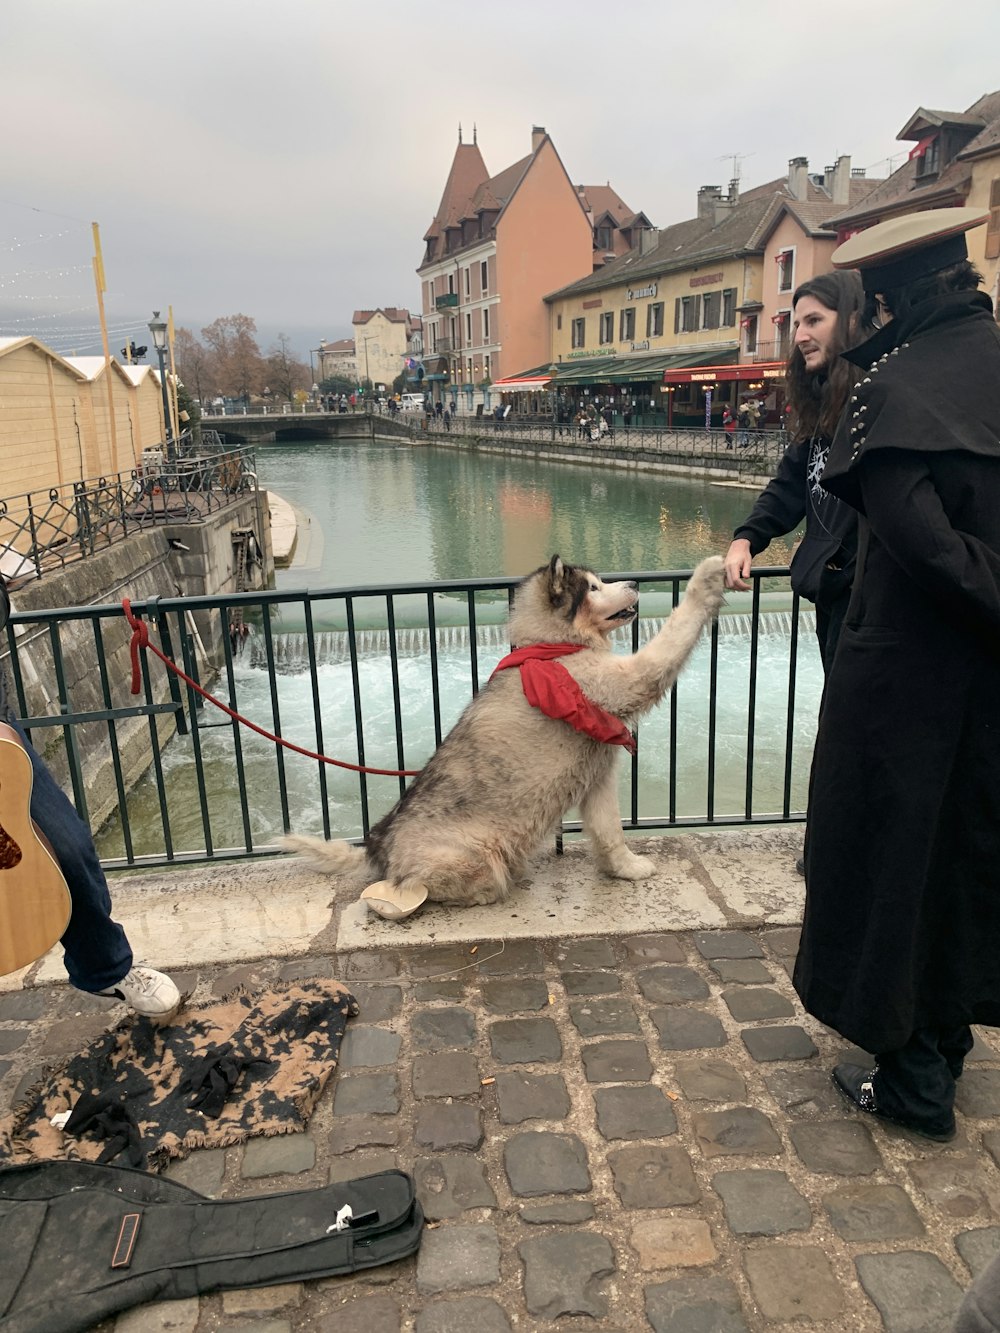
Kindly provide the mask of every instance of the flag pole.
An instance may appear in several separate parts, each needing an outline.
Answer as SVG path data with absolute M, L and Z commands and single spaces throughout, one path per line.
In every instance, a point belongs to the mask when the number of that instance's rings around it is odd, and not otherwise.
M 117 441 L 111 361 L 103 297 L 106 288 L 100 239 L 99 225 L 96 221 L 92 223 L 94 249 L 92 263 L 94 274 L 105 367 L 105 376 L 108 400 L 109 430 L 111 446 L 112 470 L 116 473 L 120 470 Z
M 177 392 L 177 378 L 175 364 L 175 350 L 174 346 L 175 332 L 172 306 L 168 306 L 168 328 L 167 332 L 170 368 L 170 401 L 173 433 L 175 441 L 179 442 L 180 438 L 178 401 Z

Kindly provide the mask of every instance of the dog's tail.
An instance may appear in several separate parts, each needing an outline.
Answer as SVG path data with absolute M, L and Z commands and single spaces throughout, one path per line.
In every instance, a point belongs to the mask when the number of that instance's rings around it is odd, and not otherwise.
M 280 845 L 286 850 L 295 852 L 313 862 L 320 869 L 330 874 L 359 873 L 368 867 L 365 849 L 342 840 L 328 841 L 321 838 L 291 834 L 281 840 Z

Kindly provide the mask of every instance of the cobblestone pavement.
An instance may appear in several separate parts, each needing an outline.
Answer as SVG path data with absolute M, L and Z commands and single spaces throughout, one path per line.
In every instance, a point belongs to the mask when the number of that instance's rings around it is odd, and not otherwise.
M 413 1173 L 429 1224 L 416 1257 L 359 1275 L 140 1307 L 101 1326 L 102 1333 L 335 1330 L 339 1333 L 499 1333 L 503 1330 L 654 1330 L 658 1333 L 733 1333 L 780 1328 L 938 1333 L 948 1329 L 964 1288 L 1000 1246 L 1000 1055 L 995 1032 L 982 1032 L 959 1088 L 959 1138 L 942 1147 L 861 1117 L 834 1090 L 828 1072 L 846 1044 L 802 1014 L 788 980 L 798 930 L 785 927 L 571 940 L 526 940 L 377 950 L 210 968 L 177 977 L 196 1001 L 276 979 L 329 974 L 349 984 L 361 1007 L 344 1040 L 341 1062 L 305 1133 L 255 1140 L 228 1150 L 199 1151 L 169 1169 L 176 1179 L 219 1197 L 323 1184 L 395 1165 Z M 0 994 L 0 1107 L 5 1111 L 41 1070 L 98 1034 L 121 1010 L 59 985 Z

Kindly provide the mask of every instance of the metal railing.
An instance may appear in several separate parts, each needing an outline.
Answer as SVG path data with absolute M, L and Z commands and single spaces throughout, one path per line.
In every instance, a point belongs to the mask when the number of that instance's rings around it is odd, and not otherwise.
M 407 779 L 339 769 L 282 748 L 202 701 L 194 690 L 166 670 L 152 654 L 144 655 L 140 698 L 128 695 L 120 605 L 17 613 L 7 629 L 12 700 L 48 761 L 66 773 L 78 810 L 87 819 L 89 786 L 99 766 L 117 794 L 118 815 L 98 835 L 102 858 L 110 868 L 253 856 L 272 852 L 284 830 L 360 839 L 404 791 Z M 344 763 L 393 770 L 419 770 L 507 649 L 505 617 L 516 580 L 501 578 L 156 600 L 132 605 L 149 620 L 151 638 L 193 678 L 207 682 L 222 701 L 269 732 Z M 821 677 L 812 634 L 801 635 L 810 618 L 787 588 L 787 569 L 756 568 L 752 594 L 735 595 L 666 701 L 638 725 L 638 754 L 621 766 L 624 827 L 644 831 L 799 821 L 802 816 Z M 620 635 L 623 650 L 647 641 L 683 594 L 687 572 L 620 574 L 639 582 L 645 615 Z M 220 618 L 222 661 L 209 664 L 194 626 L 207 614 Z M 31 715 L 27 698 L 38 699 L 38 679 L 45 680 L 47 703 Z M 239 620 L 252 628 L 247 641 L 227 632 Z M 569 819 L 563 831 L 578 832 L 581 824 Z
M 425 422 L 419 414 L 415 419 L 408 414 L 397 417 L 404 429 L 394 433 L 408 433 L 412 438 L 432 436 L 446 438 L 450 435 L 473 438 L 481 446 L 508 442 L 514 447 L 520 442 L 547 447 L 566 447 L 589 457 L 634 455 L 673 461 L 684 458 L 693 462 L 709 460 L 728 470 L 758 474 L 773 473 L 788 445 L 788 435 L 781 429 L 739 430 L 731 434 L 722 429 L 691 429 L 617 424 L 603 435 L 592 431 L 580 431 L 574 423 L 554 424 L 550 418 L 512 417 L 502 422 L 459 414 L 446 427 L 442 419 L 432 416 Z
M 233 502 L 256 485 L 253 450 L 246 449 L 196 453 L 188 436 L 167 456 L 168 446 L 143 451 L 143 464 L 129 471 L 64 484 L 0 500 L 0 571 L 8 582 L 41 576 L 123 540 L 133 533 L 154 525 L 202 521 L 206 515 Z

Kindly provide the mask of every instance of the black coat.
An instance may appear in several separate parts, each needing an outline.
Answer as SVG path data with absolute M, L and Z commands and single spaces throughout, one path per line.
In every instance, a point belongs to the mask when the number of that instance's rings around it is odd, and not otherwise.
M 1000 335 L 985 297 L 962 292 L 921 304 L 910 318 L 893 322 L 854 354 L 870 369 L 856 390 L 833 443 L 823 484 L 862 512 L 853 596 L 826 688 L 811 777 L 806 863 L 807 907 L 793 982 L 808 1011 L 871 1053 L 898 1050 L 917 1028 L 976 1022 L 1000 1026 Z
M 749 517 L 734 531 L 734 539 L 747 539 L 753 556 L 766 549 L 772 539 L 790 533 L 805 519 L 806 533 L 794 554 L 790 568 L 791 586 L 798 594 L 824 608 L 829 608 L 850 589 L 856 555 L 857 515 L 854 509 L 823 489 L 818 483 L 828 457 L 830 439 L 820 436 L 791 443 L 784 453 L 774 478 L 760 494 Z

